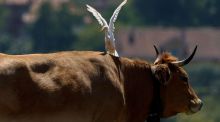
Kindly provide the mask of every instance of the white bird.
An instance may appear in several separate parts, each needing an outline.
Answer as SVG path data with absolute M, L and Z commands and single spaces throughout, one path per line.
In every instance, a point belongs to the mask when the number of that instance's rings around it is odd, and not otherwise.
M 114 31 L 115 27 L 114 26 L 114 22 L 115 22 L 120 11 L 122 7 L 122 6 L 126 4 L 127 0 L 124 0 L 116 9 L 113 14 L 109 22 L 109 26 L 106 21 L 97 10 L 92 7 L 88 5 L 85 6 L 87 6 L 87 10 L 92 13 L 94 17 L 98 20 L 99 23 L 102 27 L 102 32 L 104 29 L 105 35 L 105 48 L 108 54 L 110 54 L 114 56 L 119 57 L 119 56 L 116 50 L 115 44 Z

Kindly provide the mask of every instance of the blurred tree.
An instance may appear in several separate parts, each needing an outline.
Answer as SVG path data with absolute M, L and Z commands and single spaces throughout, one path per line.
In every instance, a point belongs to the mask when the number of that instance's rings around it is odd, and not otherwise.
M 206 22 L 207 22 L 206 25 L 212 24 L 212 26 L 220 26 L 220 1 L 218 0 L 210 0 L 209 2 L 208 0 L 206 7 L 206 11 L 203 13 L 210 16 L 209 17 Z
M 32 52 L 32 40 L 26 36 L 22 36 L 15 38 L 10 34 L 6 33 L 2 33 L 0 36 L 0 52 L 12 54 L 19 54 L 28 53 Z
M 0 9 L 0 31 L 4 31 L 6 28 L 7 23 L 6 25 L 7 21 L 7 20 L 10 14 L 10 12 L 9 8 L 1 6 Z
M 7 49 L 6 53 L 11 54 L 22 54 L 31 53 L 33 49 L 32 39 L 31 41 L 30 37 L 26 36 L 27 35 L 23 35 L 13 40 L 16 42 L 14 42 L 10 40 L 7 42 L 10 43 L 9 46 L 8 51 Z
M 26 35 L 24 22 L 23 24 L 21 21 L 21 13 L 25 11 L 26 9 L 26 7 L 9 6 L 3 5 L 0 8 L 0 52 L 13 54 L 30 53 L 32 50 L 32 42 L 28 37 L 28 35 Z
M 213 26 L 219 26 L 220 24 L 219 22 L 220 18 L 220 2 L 217 0 L 165 0 L 167 1 L 161 0 L 134 0 L 134 6 L 135 8 L 138 12 L 138 16 L 140 16 L 147 26 L 148 25 L 152 25 L 171 26 L 185 27 L 192 26 L 208 26 L 206 25 Z
M 83 28 L 78 34 L 79 39 L 74 45 L 74 49 L 79 50 L 94 50 L 103 51 L 105 50 L 104 41 L 104 32 L 100 32 L 101 28 L 97 28 L 101 26 L 92 25 L 94 26 L 89 26 L 83 27 Z
M 7 26 L 6 30 L 11 36 L 15 38 L 19 36 L 20 36 L 21 30 L 25 27 L 24 23 L 25 24 L 22 20 L 22 16 L 24 12 L 25 13 L 26 10 L 27 12 L 29 4 L 21 6 L 22 5 L 10 4 L 6 6 L 8 7 L 6 8 L 10 9 L 10 14 L 7 20 Z
M 7 33 L 5 30 L 6 30 L 7 20 L 10 14 L 10 10 L 6 7 L 2 7 L 1 5 L 0 10 L 0 51 L 2 52 L 6 52 L 8 49 L 10 45 L 11 38 Z
M 52 9 L 50 5 L 47 3 L 45 4 L 44 4 L 40 10 L 40 15 L 38 19 L 33 25 L 31 29 L 31 34 L 34 42 L 33 47 L 35 52 L 46 52 L 53 51 L 66 50 L 70 50 L 71 46 L 75 42 L 77 38 L 73 30 L 74 25 L 78 24 L 80 20 L 78 16 L 73 16 L 70 12 L 67 5 L 63 5 L 61 9 L 56 11 Z
M 9 34 L 3 33 L 5 34 L 1 34 L 0 39 L 0 51 L 3 52 L 7 52 L 9 50 L 12 40 L 11 36 Z
M 82 0 L 69 0 L 78 6 L 83 6 L 81 5 L 85 6 L 85 4 L 88 4 L 92 1 Z
M 133 2 L 132 0 L 130 1 L 126 1 L 128 2 L 124 5 L 126 6 L 123 6 L 118 16 L 116 23 L 115 23 L 117 27 L 118 22 L 121 26 L 121 24 L 130 25 L 128 26 L 133 26 L 142 24 L 140 20 L 140 17 L 137 16 L 137 12 L 133 7 Z M 118 1 L 117 4 L 115 4 L 109 7 L 110 8 L 104 8 L 107 9 L 102 11 L 104 12 L 100 12 L 106 17 L 106 20 L 109 20 L 117 6 L 123 1 Z M 108 17 L 109 19 L 107 19 Z

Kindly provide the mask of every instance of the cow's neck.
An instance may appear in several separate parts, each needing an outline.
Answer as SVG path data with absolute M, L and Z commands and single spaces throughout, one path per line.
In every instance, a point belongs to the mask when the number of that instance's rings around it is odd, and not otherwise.
M 137 121 L 142 120 L 144 119 L 148 116 L 151 102 L 152 102 L 153 94 L 153 79 L 151 71 L 150 64 L 144 61 L 125 59 L 123 60 L 121 60 L 122 65 L 121 69 L 124 77 L 125 100 L 126 100 L 127 107 L 129 110 L 129 116 L 136 116 L 137 118 L 138 119 L 133 121 Z

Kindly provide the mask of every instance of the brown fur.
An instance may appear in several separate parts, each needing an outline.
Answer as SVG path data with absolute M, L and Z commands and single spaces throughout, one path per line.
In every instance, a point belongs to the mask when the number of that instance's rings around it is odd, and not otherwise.
M 168 52 L 164 52 L 158 56 L 158 58 L 155 63 L 156 64 L 170 63 L 171 62 L 176 61 L 179 59 L 175 57 Z
M 145 61 L 133 60 L 126 58 L 117 58 L 101 52 L 77 52 L 72 51 L 68 52 L 64 52 L 47 54 L 15 55 L 10 55 L 0 54 L 0 120 L 8 122 L 14 121 L 19 122 L 63 122 L 61 121 L 70 122 L 144 122 L 149 113 L 150 104 L 152 100 L 153 82 L 153 77 L 151 71 L 151 65 Z M 171 108 L 168 109 L 174 110 L 172 105 L 165 105 Z M 181 93 L 174 97 L 180 97 Z M 164 99 L 165 104 L 170 104 L 165 101 Z
M 167 85 L 162 85 L 161 88 L 161 98 L 163 102 L 164 109 L 163 113 L 163 117 L 169 117 L 174 115 L 178 113 L 193 113 L 197 112 L 201 109 L 202 105 L 202 102 L 198 97 L 193 89 L 189 83 L 189 79 L 187 74 L 183 68 L 176 65 L 172 64 L 173 61 L 177 61 L 177 58 L 173 56 L 169 53 L 165 52 L 165 53 L 160 54 L 154 63 L 155 64 L 153 69 L 155 73 L 155 76 L 158 76 L 161 81 L 165 82 L 169 82 L 168 83 Z M 197 102 L 192 102 L 192 101 L 196 101 Z M 192 111 L 192 109 L 194 110 L 196 111 Z

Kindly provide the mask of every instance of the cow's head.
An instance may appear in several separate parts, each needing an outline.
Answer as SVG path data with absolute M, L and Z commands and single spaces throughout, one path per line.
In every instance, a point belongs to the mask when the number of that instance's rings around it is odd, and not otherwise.
M 201 108 L 202 106 L 202 102 L 198 97 L 192 88 L 189 83 L 189 78 L 186 72 L 182 67 L 190 62 L 196 52 L 197 46 L 196 46 L 193 52 L 190 57 L 184 60 L 180 61 L 177 60 L 177 58 L 168 53 L 163 52 L 159 53 L 159 52 L 155 46 L 155 49 L 157 53 L 157 58 L 154 63 L 154 64 L 151 69 L 155 77 L 161 84 L 161 98 L 163 106 L 163 111 L 162 116 L 164 117 L 168 117 L 174 115 L 178 113 L 185 113 L 190 114 L 198 112 Z

